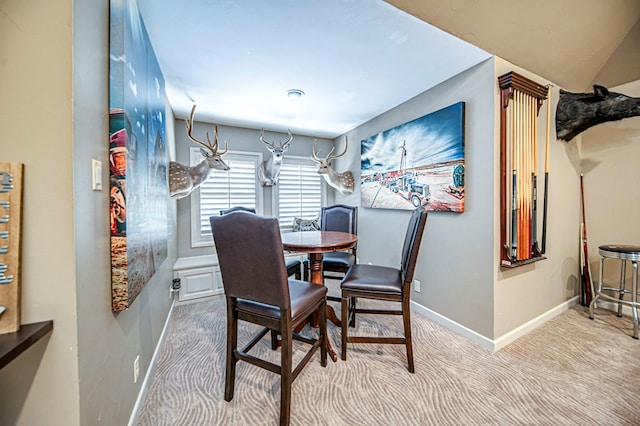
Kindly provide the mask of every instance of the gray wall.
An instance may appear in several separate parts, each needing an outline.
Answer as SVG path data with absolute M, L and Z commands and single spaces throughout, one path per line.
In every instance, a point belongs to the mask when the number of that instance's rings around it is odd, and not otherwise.
M 169 201 L 168 222 L 168 256 L 127 311 L 116 313 L 111 312 L 110 272 L 109 205 L 108 189 L 98 192 L 91 190 L 89 174 L 91 159 L 96 158 L 103 162 L 104 182 L 108 182 L 108 75 L 108 3 L 95 1 L 91 2 L 74 2 L 74 35 L 73 44 L 74 70 L 73 159 L 74 181 L 73 198 L 74 202 L 76 290 L 79 302 L 77 307 L 80 396 L 80 424 L 125 424 L 129 418 L 165 322 L 170 305 L 169 292 L 172 276 L 172 268 L 177 255 L 177 236 L 175 202 Z M 133 383 L 133 361 L 140 356 L 140 377 L 137 383 Z M 171 131 L 167 131 L 167 144 L 171 146 L 174 142 Z M 173 114 L 167 105 L 167 122 L 173 122 Z
M 177 250 L 175 203 L 170 203 L 169 256 L 129 309 L 118 314 L 111 312 L 108 208 L 109 204 L 108 190 L 91 191 L 91 158 L 103 161 L 103 183 L 108 183 L 108 3 L 96 0 L 77 2 L 54 2 L 35 0 L 27 2 L 4 2 L 0 16 L 0 76 L 3 136 L 0 140 L 2 161 L 25 163 L 22 269 L 22 323 L 54 319 L 54 331 L 0 371 L 0 424 L 55 425 L 127 424 L 170 306 L 168 291 Z M 133 384 L 133 359 L 140 354 L 141 377 L 137 384 Z
M 356 141 L 459 101 L 466 101 L 465 149 L 466 153 L 465 212 L 461 214 L 438 212 L 430 212 L 415 276 L 421 282 L 421 293 L 412 292 L 412 300 L 423 306 L 446 325 L 479 336 L 483 341 L 494 342 L 570 300 L 577 292 L 578 251 L 576 242 L 579 217 L 578 169 L 579 163 L 576 147 L 555 141 L 555 126 L 551 127 L 550 171 L 549 232 L 546 260 L 512 269 L 500 269 L 499 188 L 499 91 L 496 77 L 513 70 L 542 84 L 546 81 L 499 58 L 494 57 L 364 124 L 348 134 L 350 140 Z M 395 266 L 399 265 L 399 254 L 409 212 L 361 208 L 359 220 L 359 261 Z M 349 158 L 338 163 L 339 167 L 359 170 L 359 149 L 352 145 Z M 336 201 L 359 205 L 359 190 L 349 197 L 336 196 Z M 539 158 L 544 158 L 544 139 L 542 139 Z M 557 88 L 551 104 L 557 103 Z
M 379 132 L 461 101 L 466 102 L 465 145 L 466 168 L 465 185 L 465 213 L 430 212 L 428 218 L 415 276 L 421 283 L 421 293 L 412 292 L 412 300 L 486 336 L 493 336 L 493 286 L 494 278 L 493 255 L 494 157 L 493 140 L 494 136 L 493 121 L 494 68 L 493 61 L 489 60 L 461 74 L 389 111 L 348 133 L 349 140 L 359 141 Z M 362 264 L 368 262 L 398 267 L 400 260 L 401 246 L 410 212 L 381 209 L 360 208 L 358 253 Z M 351 162 L 348 166 L 360 173 L 360 148 L 355 144 L 350 147 Z M 359 205 L 360 194 L 358 185 L 355 193 L 343 200 Z M 347 167 L 344 161 L 339 166 Z

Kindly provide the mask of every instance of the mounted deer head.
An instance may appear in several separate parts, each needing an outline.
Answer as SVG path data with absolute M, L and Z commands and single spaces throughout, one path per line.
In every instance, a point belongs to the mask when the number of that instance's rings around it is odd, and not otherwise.
M 214 141 L 212 145 L 208 132 L 206 133 L 207 143 L 197 139 L 192 135 L 193 125 L 193 118 L 196 106 L 195 104 L 191 111 L 189 119 L 185 121 L 185 125 L 188 137 L 202 147 L 200 150 L 204 158 L 198 165 L 189 167 L 179 163 L 171 161 L 169 169 L 169 183 L 170 197 L 176 199 L 180 199 L 187 196 L 207 179 L 214 169 L 226 171 L 229 170 L 229 166 L 220 158 L 229 150 L 225 141 L 225 150 L 221 152 L 218 151 L 218 129 L 217 125 L 215 126 Z
M 264 130 L 261 129 L 260 141 L 264 143 L 268 149 L 272 154 L 269 159 L 262 162 L 258 170 L 258 176 L 263 187 L 264 186 L 272 186 L 276 184 L 279 176 L 284 154 L 288 149 L 293 137 L 290 130 L 288 130 L 288 140 L 284 141 L 280 141 L 277 147 L 274 142 L 270 142 L 264 139 Z
M 342 153 L 338 155 L 332 155 L 335 149 L 335 145 L 330 151 L 328 155 L 323 159 L 319 157 L 319 153 L 316 152 L 316 144 L 317 140 L 314 140 L 313 145 L 313 153 L 312 160 L 318 164 L 318 173 L 323 175 L 326 182 L 331 186 L 343 194 L 347 195 L 353 193 L 354 187 L 354 179 L 351 171 L 347 171 L 343 173 L 336 172 L 332 167 L 332 161 L 343 156 L 346 153 L 348 145 L 348 141 L 345 137 L 345 147 Z

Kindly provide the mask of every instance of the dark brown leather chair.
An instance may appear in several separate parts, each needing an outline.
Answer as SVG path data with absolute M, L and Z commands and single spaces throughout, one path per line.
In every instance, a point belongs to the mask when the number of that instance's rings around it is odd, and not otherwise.
M 320 225 L 322 231 L 336 231 L 357 234 L 358 207 L 338 204 L 321 208 Z M 349 251 L 341 251 L 325 253 L 323 257 L 323 272 L 334 272 L 339 274 L 336 278 L 340 278 L 346 273 L 350 266 L 356 264 L 357 246 Z M 305 280 L 308 280 L 309 274 L 309 264 L 307 260 L 304 263 L 304 274 Z M 329 300 L 334 300 L 339 301 L 341 298 L 329 296 Z M 325 275 L 325 277 L 336 277 L 335 275 Z
M 288 278 L 285 265 L 278 222 L 276 218 L 268 218 L 245 212 L 234 212 L 220 216 L 211 216 L 210 221 L 220 266 L 227 307 L 227 332 L 225 400 L 230 402 L 234 395 L 235 375 L 237 361 L 244 361 L 280 375 L 281 383 L 280 425 L 289 425 L 292 383 L 317 349 L 321 348 L 321 366 L 327 366 L 326 307 L 326 287 Z M 277 365 L 249 354 L 249 352 L 270 330 L 281 334 L 281 364 Z M 238 319 L 266 327 L 241 349 L 237 349 Z M 294 333 L 294 328 L 317 310 L 319 319 L 319 338 L 313 338 Z M 292 339 L 311 344 L 310 350 L 294 369 L 292 361 Z
M 255 214 L 256 212 L 255 208 L 250 208 L 242 206 L 235 206 L 228 209 L 220 210 L 220 215 L 224 215 L 235 211 L 244 211 L 248 212 L 253 213 Z
M 340 284 L 342 296 L 341 304 L 342 320 L 342 360 L 346 360 L 347 348 L 347 343 L 364 343 L 405 344 L 408 362 L 408 370 L 414 374 L 414 367 L 411 334 L 410 309 L 410 292 L 421 241 L 427 218 L 427 212 L 421 208 L 417 208 L 413 213 L 409 222 L 403 245 L 400 268 L 363 264 L 352 265 Z M 347 336 L 348 324 L 355 326 L 356 313 L 365 314 L 375 314 L 402 315 L 403 319 L 404 337 L 356 336 Z M 382 309 L 366 309 L 357 307 L 356 302 L 358 298 L 397 302 L 401 304 L 400 310 Z
M 287 274 L 289 277 L 294 276 L 295 279 L 300 280 L 302 279 L 302 262 L 296 259 L 286 259 Z M 222 215 L 236 211 L 244 211 L 256 214 L 256 210 L 253 208 L 249 208 L 241 206 L 236 206 L 231 208 L 223 210 L 220 210 L 220 215 Z

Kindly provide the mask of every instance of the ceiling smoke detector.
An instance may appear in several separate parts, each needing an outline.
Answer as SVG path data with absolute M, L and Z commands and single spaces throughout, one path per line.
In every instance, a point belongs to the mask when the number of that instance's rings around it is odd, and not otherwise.
M 305 93 L 301 90 L 297 89 L 291 89 L 287 91 L 287 96 L 292 99 L 299 99 L 304 96 Z

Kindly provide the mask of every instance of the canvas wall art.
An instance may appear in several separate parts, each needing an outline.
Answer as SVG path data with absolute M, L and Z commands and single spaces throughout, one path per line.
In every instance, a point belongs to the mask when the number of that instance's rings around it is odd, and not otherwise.
M 167 216 L 168 199 L 167 178 L 167 156 L 165 126 L 165 103 L 164 80 L 138 10 L 136 0 L 111 0 L 110 5 L 110 83 L 109 92 L 110 131 L 109 150 L 110 180 L 110 215 L 112 290 L 112 309 L 117 312 L 128 308 L 167 256 L 168 251 L 167 242 L 168 229 Z
M 361 142 L 361 206 L 367 208 L 398 209 L 410 210 L 422 205 L 428 211 L 463 212 L 465 195 L 464 175 L 465 171 L 464 144 L 465 102 L 459 102 L 455 104 L 369 137 Z

